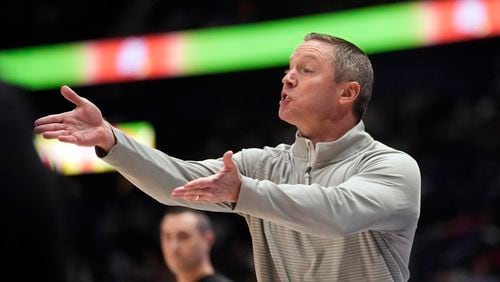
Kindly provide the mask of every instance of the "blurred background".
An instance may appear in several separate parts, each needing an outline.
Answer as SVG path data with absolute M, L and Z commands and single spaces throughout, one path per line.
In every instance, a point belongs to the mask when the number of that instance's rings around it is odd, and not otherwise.
M 257 0 L 169 1 L 152 0 L 98 1 L 27 1 L 19 0 L 0 3 L 0 81 L 1 147 L 5 153 L 1 159 L 2 247 L 6 270 L 22 281 L 34 279 L 52 281 L 172 281 L 173 277 L 164 265 L 160 251 L 158 226 L 166 207 L 147 196 L 113 171 L 98 173 L 92 163 L 66 172 L 33 140 L 32 123 L 39 116 L 73 109 L 72 105 L 59 95 L 58 85 L 69 84 L 80 94 L 98 105 L 107 119 L 114 124 L 142 121 L 153 133 L 148 142 L 174 157 L 196 160 L 220 157 L 226 151 L 292 142 L 296 130 L 278 119 L 277 114 L 283 71 L 286 67 L 286 58 L 269 65 L 213 70 L 180 67 L 155 75 L 109 76 L 99 80 L 95 73 L 83 79 L 65 76 L 72 71 L 88 72 L 87 62 L 99 59 L 88 55 L 69 70 L 59 55 L 41 65 L 42 58 L 53 56 L 27 47 L 112 40 L 156 34 L 190 34 L 185 32 L 235 26 L 284 19 L 399 5 L 429 5 L 443 2 L 360 1 L 261 1 Z M 411 281 L 500 281 L 500 114 L 500 27 L 500 6 L 497 1 L 460 1 L 465 20 L 460 23 L 467 37 L 446 28 L 441 39 L 431 36 L 386 48 L 369 45 L 370 40 L 392 44 L 391 37 L 401 26 L 385 26 L 377 32 L 362 33 L 362 28 L 356 29 L 361 48 L 366 45 L 375 70 L 374 92 L 364 121 L 368 132 L 377 139 L 395 148 L 406 151 L 418 161 L 422 174 L 422 198 L 421 215 L 410 262 Z M 236 215 L 209 213 L 214 222 L 218 239 L 212 254 L 215 269 L 236 281 L 255 281 L 250 238 L 244 219 Z M 492 22 L 487 29 L 478 28 L 478 20 L 488 6 Z M 288 54 L 302 39 L 301 34 L 281 43 L 292 48 L 282 54 Z M 203 58 L 215 52 L 225 54 L 232 50 L 206 49 L 194 55 Z M 269 47 L 264 39 L 260 43 L 263 49 Z

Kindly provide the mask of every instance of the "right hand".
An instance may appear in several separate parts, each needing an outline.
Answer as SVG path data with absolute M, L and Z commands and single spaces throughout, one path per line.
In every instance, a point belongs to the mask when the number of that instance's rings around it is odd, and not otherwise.
M 115 143 L 115 138 L 111 129 L 111 125 L 105 121 L 99 109 L 92 103 L 88 100 L 76 94 L 72 89 L 67 86 L 61 86 L 61 94 L 76 106 L 72 111 L 50 115 L 37 119 L 34 124 L 35 125 L 34 132 L 41 135 L 47 139 L 57 139 L 62 142 L 72 143 L 81 146 L 97 146 L 108 152 Z

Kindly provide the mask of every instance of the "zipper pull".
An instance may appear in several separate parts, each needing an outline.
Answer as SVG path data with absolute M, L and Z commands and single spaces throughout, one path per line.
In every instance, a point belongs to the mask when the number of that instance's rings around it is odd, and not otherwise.
M 311 165 L 310 167 L 309 165 L 306 169 L 304 176 L 305 180 L 305 184 L 308 185 L 310 185 L 310 177 L 311 179 L 310 173 L 312 169 Z

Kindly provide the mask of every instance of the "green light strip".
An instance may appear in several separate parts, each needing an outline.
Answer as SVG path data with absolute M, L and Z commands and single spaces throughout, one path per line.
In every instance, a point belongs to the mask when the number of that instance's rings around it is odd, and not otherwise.
M 302 40 L 305 34 L 313 31 L 335 35 L 351 41 L 355 43 L 368 53 L 374 53 L 416 47 L 424 43 L 424 33 L 418 28 L 422 26 L 420 9 L 419 3 L 405 3 L 401 4 L 353 10 L 329 14 L 310 16 L 264 23 L 250 24 L 234 27 L 217 28 L 195 31 L 185 33 L 186 47 L 183 68 L 187 74 L 201 74 L 222 72 L 279 66 L 286 64 L 292 51 Z
M 49 88 L 54 86 L 54 79 L 58 82 L 62 82 L 70 84 L 79 84 L 84 81 L 86 64 L 85 59 L 85 45 L 78 43 L 72 44 L 65 44 L 34 47 L 10 50 L 0 52 L 0 78 L 11 83 L 33 89 Z
M 58 87 L 63 84 L 77 85 L 116 82 L 174 76 L 195 75 L 257 69 L 286 65 L 293 50 L 302 40 L 305 34 L 312 32 L 332 34 L 348 40 L 356 44 L 369 54 L 394 51 L 456 41 L 469 40 L 500 35 L 500 21 L 497 15 L 500 0 L 474 1 L 444 1 L 410 2 L 377 6 L 332 13 L 306 16 L 267 22 L 163 34 L 158 34 L 159 37 L 175 38 L 175 40 L 155 40 L 148 36 L 133 36 L 137 44 L 129 46 L 127 51 L 125 47 L 126 38 L 35 47 L 13 50 L 0 51 L 0 80 L 35 90 Z M 463 11 L 481 11 L 469 8 L 475 5 L 481 5 L 486 13 L 475 15 L 478 22 L 491 28 L 471 34 L 463 30 L 463 25 L 470 23 L 471 16 Z M 133 69 L 147 64 L 155 71 L 141 75 L 133 75 L 144 73 L 139 69 Z M 126 65 L 128 73 L 118 67 Z

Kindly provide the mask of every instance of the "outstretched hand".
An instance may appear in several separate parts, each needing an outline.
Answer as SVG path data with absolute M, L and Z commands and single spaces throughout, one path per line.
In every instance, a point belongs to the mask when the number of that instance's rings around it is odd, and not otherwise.
M 217 202 L 237 202 L 241 186 L 241 177 L 237 165 L 233 159 L 232 160 L 233 152 L 228 150 L 223 156 L 223 167 L 214 175 L 197 179 L 189 182 L 184 185 L 173 190 L 171 194 L 172 198 L 177 199 L 182 199 L 194 202 L 214 203 Z
M 104 119 L 99 109 L 92 103 L 88 100 L 80 96 L 67 86 L 61 86 L 61 93 L 66 99 L 77 106 L 71 111 L 50 115 L 37 119 L 34 124 L 35 125 L 34 132 L 41 135 L 47 139 L 57 139 L 62 142 L 70 143 L 82 146 L 98 146 L 107 151 L 114 145 L 115 141 L 110 125 Z

